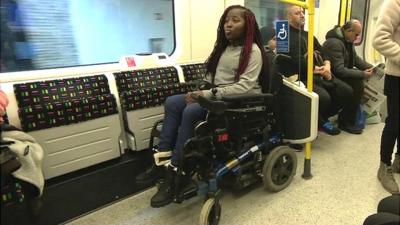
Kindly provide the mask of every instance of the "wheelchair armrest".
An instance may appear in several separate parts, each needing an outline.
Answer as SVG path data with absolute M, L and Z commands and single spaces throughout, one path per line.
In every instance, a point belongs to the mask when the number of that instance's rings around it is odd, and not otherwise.
M 227 109 L 227 105 L 226 102 L 222 101 L 212 100 L 206 98 L 202 96 L 196 96 L 197 101 L 200 105 L 201 106 L 209 111 L 219 115 L 223 114 L 226 110 Z
M 225 102 L 239 102 L 249 100 L 262 100 L 265 102 L 267 102 L 272 101 L 273 97 L 273 95 L 269 93 L 251 94 L 247 94 L 240 94 L 223 96 L 221 100 Z

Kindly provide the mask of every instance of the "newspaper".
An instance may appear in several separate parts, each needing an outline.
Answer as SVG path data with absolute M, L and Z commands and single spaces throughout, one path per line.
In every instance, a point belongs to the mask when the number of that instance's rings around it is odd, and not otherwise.
M 370 115 L 374 113 L 374 111 L 380 111 L 380 107 L 382 103 L 386 100 L 386 96 L 382 93 L 383 87 L 382 88 L 383 83 L 384 71 L 384 64 L 379 64 L 373 68 L 373 76 L 366 82 L 365 83 L 364 93 L 361 100 L 361 103 L 363 106 L 364 111 Z
M 373 68 L 373 75 L 367 81 L 370 85 L 379 91 L 383 91 L 383 78 L 385 74 L 384 70 L 385 66 L 386 65 L 382 63 L 380 64 L 379 64 L 374 67 Z

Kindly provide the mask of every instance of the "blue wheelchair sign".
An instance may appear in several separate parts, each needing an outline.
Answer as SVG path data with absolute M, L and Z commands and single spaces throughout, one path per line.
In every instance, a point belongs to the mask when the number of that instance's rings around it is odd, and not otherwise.
M 286 53 L 290 52 L 289 51 L 289 24 L 287 20 L 283 20 L 281 21 L 276 21 L 275 31 L 276 31 L 277 48 L 277 52 Z

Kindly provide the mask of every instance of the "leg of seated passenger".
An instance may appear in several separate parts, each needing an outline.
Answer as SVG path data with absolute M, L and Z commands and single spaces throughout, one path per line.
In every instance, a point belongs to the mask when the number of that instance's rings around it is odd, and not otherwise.
M 154 149 L 154 159 L 157 164 L 153 163 L 142 173 L 138 175 L 135 179 L 136 183 L 144 185 L 148 185 L 152 184 L 163 176 L 165 172 L 164 167 L 157 165 L 162 165 L 170 161 L 171 152 L 176 141 L 177 131 L 180 124 L 183 110 L 186 106 L 185 97 L 184 95 L 175 95 L 167 98 L 165 102 L 165 114 L 163 122 L 163 126 L 160 135 L 160 141 L 158 145 L 158 149 Z
M 342 111 L 339 115 L 339 127 L 344 130 L 350 133 L 357 134 L 361 134 L 363 129 L 355 127 L 355 123 L 357 115 L 357 111 L 359 107 L 361 101 L 361 97 L 364 91 L 364 81 L 360 79 L 345 78 L 341 79 L 352 87 L 353 91 L 352 97 L 349 100 L 349 101 L 344 107 Z
M 182 112 L 181 121 L 178 134 L 176 143 L 172 153 L 172 157 L 171 162 L 167 167 L 166 172 L 164 178 L 160 183 L 159 188 L 157 192 L 151 199 L 151 207 L 161 207 L 166 205 L 172 202 L 174 194 L 176 187 L 176 182 L 175 178 L 177 175 L 178 168 L 177 167 L 179 164 L 180 155 L 183 149 L 184 144 L 189 138 L 193 136 L 194 132 L 194 127 L 197 122 L 204 119 L 206 112 L 198 103 L 193 103 L 186 106 Z
M 335 127 L 329 122 L 327 114 L 331 104 L 331 98 L 329 94 L 326 89 L 318 85 L 314 85 L 314 87 L 313 91 L 319 95 L 319 113 L 318 124 L 321 130 L 331 135 L 336 135 L 340 133 L 339 129 Z
M 171 96 L 166 99 L 164 109 L 165 107 L 165 112 L 162 129 L 160 135 L 160 141 L 158 147 L 160 151 L 171 151 L 174 146 L 176 139 L 178 130 L 181 123 L 182 118 L 182 114 L 186 106 L 185 95 L 181 94 L 182 95 L 177 95 Z
M 206 111 L 197 103 L 193 103 L 186 106 L 186 107 L 183 111 L 182 118 L 177 138 L 176 142 L 175 147 L 172 153 L 172 164 L 176 167 L 179 163 L 179 157 L 183 149 L 184 145 L 189 138 L 193 137 L 194 133 L 194 129 L 197 122 L 204 120 L 206 115 Z
M 344 106 L 348 104 L 353 95 L 353 91 L 352 87 L 338 78 L 335 78 L 335 86 L 329 89 L 327 89 L 328 92 L 331 97 L 331 104 L 328 110 L 326 115 L 328 118 L 332 116 L 337 114 Z

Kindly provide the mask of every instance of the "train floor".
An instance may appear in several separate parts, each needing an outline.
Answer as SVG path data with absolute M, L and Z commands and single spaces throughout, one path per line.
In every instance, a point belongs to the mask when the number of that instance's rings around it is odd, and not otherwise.
M 313 144 L 312 158 L 311 163 L 312 179 L 306 180 L 301 177 L 303 170 L 304 152 L 298 152 L 298 168 L 297 173 L 289 187 L 278 193 L 272 193 L 265 191 L 261 185 L 256 185 L 243 192 L 238 193 L 230 191 L 224 191 L 221 202 L 222 210 L 220 224 L 233 225 L 267 224 L 288 225 L 294 224 L 309 225 L 321 224 L 326 225 L 352 225 L 361 224 L 368 215 L 375 213 L 379 200 L 389 195 L 382 187 L 376 177 L 379 163 L 379 150 L 381 133 L 384 123 L 368 125 L 362 135 L 354 135 L 344 132 L 337 136 L 330 136 L 320 132 L 318 138 Z M 118 202 L 66 223 L 70 225 L 126 225 L 130 224 L 141 225 L 150 224 L 177 225 L 184 225 L 197 224 L 204 198 L 199 196 L 193 198 L 180 204 L 173 203 L 163 208 L 151 208 L 149 202 L 152 195 L 157 191 L 154 187 L 132 196 Z M 400 175 L 396 174 L 395 178 L 400 184 Z

